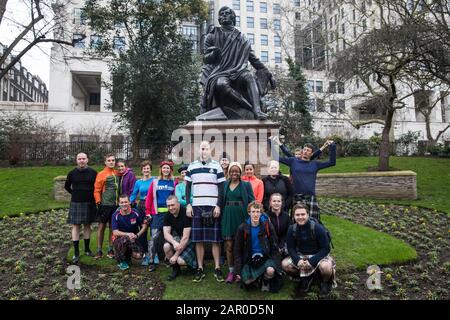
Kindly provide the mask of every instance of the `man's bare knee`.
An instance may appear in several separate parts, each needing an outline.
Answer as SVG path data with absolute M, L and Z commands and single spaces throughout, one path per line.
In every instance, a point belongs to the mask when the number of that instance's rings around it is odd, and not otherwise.
M 275 272 L 274 268 L 273 267 L 269 267 L 267 268 L 266 269 L 265 274 L 267 278 L 272 278 L 274 276 Z
M 333 271 L 332 264 L 329 262 L 325 262 L 325 261 L 319 264 L 319 268 L 320 272 L 324 275 L 328 275 L 329 276 L 331 275 Z
M 187 265 L 186 264 L 186 262 L 180 257 L 178 257 L 177 261 L 178 265 L 183 266 Z

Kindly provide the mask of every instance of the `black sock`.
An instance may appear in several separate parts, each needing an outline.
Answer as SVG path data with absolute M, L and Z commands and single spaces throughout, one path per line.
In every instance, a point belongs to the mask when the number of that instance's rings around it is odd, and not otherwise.
M 84 251 L 87 252 L 91 252 L 89 245 L 90 247 L 90 239 L 88 238 L 89 239 L 84 239 Z
M 74 254 L 75 256 L 79 256 L 79 240 L 75 241 L 73 241 L 74 249 Z

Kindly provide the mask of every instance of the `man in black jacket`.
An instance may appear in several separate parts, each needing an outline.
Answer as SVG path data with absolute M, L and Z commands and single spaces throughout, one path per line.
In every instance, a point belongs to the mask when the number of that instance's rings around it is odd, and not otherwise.
M 318 268 L 322 280 L 320 291 L 320 295 L 327 295 L 334 284 L 335 272 L 335 261 L 329 256 L 330 248 L 330 240 L 324 227 L 319 223 L 309 217 L 308 211 L 305 205 L 300 203 L 295 205 L 293 209 L 294 219 L 295 223 L 289 228 L 286 240 L 289 257 L 282 261 L 283 270 L 290 275 L 296 277 L 305 278 L 311 276 Z

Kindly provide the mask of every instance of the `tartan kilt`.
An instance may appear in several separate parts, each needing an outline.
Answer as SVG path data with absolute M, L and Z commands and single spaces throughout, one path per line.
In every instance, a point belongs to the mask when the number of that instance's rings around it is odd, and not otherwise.
M 242 269 L 241 274 L 241 281 L 245 283 L 246 281 L 251 280 L 256 280 L 265 273 L 266 269 L 269 267 L 271 267 L 277 270 L 276 264 L 274 260 L 272 259 L 267 259 L 262 265 L 257 268 L 252 267 L 250 264 L 246 263 Z
M 320 208 L 317 201 L 317 197 L 315 196 L 299 194 L 294 195 L 294 204 L 297 203 L 302 203 L 307 206 L 309 213 L 310 217 L 316 218 L 319 222 L 320 220 Z
M 221 223 L 220 218 L 213 218 L 214 224 L 210 227 L 205 227 L 203 224 L 203 219 L 201 216 L 202 209 L 205 210 L 214 210 L 214 207 L 210 206 L 194 206 L 193 209 L 192 227 L 191 232 L 191 241 L 195 243 L 196 242 L 208 242 L 217 243 L 222 241 L 221 232 L 222 234 L 221 227 Z
M 131 261 L 131 257 L 132 253 L 138 253 L 143 254 L 143 249 L 141 245 L 137 240 L 133 242 L 126 236 L 121 236 L 119 237 L 115 237 L 114 242 L 113 240 L 113 245 L 115 256 L 116 259 L 119 263 L 123 261 L 127 261 L 127 262 Z
M 86 202 L 71 202 L 70 207 L 68 213 L 67 223 L 74 225 L 89 224 L 95 222 L 97 213 L 96 206 L 94 203 Z
M 185 261 L 188 266 L 194 269 L 197 269 L 197 261 L 195 248 L 195 244 L 191 241 L 189 240 L 187 245 L 180 255 L 181 258 Z M 174 236 L 174 239 L 178 242 L 180 242 L 180 237 L 178 236 Z

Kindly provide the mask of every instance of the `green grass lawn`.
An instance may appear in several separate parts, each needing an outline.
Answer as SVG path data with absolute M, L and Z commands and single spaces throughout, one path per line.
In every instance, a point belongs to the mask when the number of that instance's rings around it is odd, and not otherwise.
M 0 168 L 0 216 L 22 213 L 33 212 L 37 212 L 51 209 L 68 207 L 69 203 L 54 201 L 53 194 L 53 178 L 62 175 L 66 175 L 74 167 L 62 166 L 45 166 L 43 167 L 4 168 Z M 97 171 L 102 170 L 102 166 L 92 166 Z M 158 175 L 158 169 L 154 169 L 152 175 Z
M 406 243 L 391 236 L 337 217 L 324 215 L 322 220 L 332 233 L 334 248 L 331 253 L 337 262 L 338 272 L 357 269 L 362 270 L 373 264 L 381 266 L 389 264 L 396 264 L 416 259 L 417 255 L 416 251 Z M 267 294 L 256 290 L 248 292 L 240 289 L 235 285 L 229 285 L 218 283 L 214 280 L 212 267 L 210 262 L 206 269 L 207 276 L 201 284 L 192 283 L 192 275 L 184 274 L 171 283 L 165 280 L 171 269 L 162 264 L 158 268 L 156 272 L 160 275 L 161 279 L 166 285 L 163 299 L 283 299 L 290 299 L 293 291 L 293 284 L 285 280 L 285 285 L 279 294 Z M 89 265 L 96 265 L 106 269 L 117 270 L 116 261 L 111 259 L 105 258 L 98 260 L 81 255 L 81 263 Z M 91 249 L 95 252 L 96 244 L 96 233 L 91 235 Z M 136 261 L 131 268 L 143 268 Z M 73 247 L 68 253 L 69 262 L 73 255 Z M 80 252 L 83 252 L 84 242 L 80 241 Z M 104 246 L 104 253 L 108 249 L 106 240 Z
M 54 201 L 52 193 L 53 189 L 53 178 L 59 175 L 66 175 L 73 167 L 58 166 L 54 167 L 43 167 L 7 168 L 0 168 L 0 216 L 25 212 L 37 212 L 53 208 L 68 207 L 67 203 Z M 376 202 L 388 203 L 407 204 L 426 207 L 450 213 L 450 159 L 417 157 L 391 157 L 391 166 L 401 170 L 411 170 L 417 172 L 418 194 L 420 199 L 413 201 L 400 201 L 376 200 Z M 337 166 L 326 169 L 320 172 L 366 172 L 368 168 L 377 166 L 377 157 L 349 157 L 347 158 L 337 158 Z M 283 173 L 289 173 L 288 168 L 282 166 Z M 158 169 L 155 165 L 153 175 L 157 175 Z M 96 170 L 101 170 L 101 166 L 94 166 Z M 139 169 L 135 168 L 135 173 L 140 173 Z
M 374 202 L 402 204 L 426 207 L 444 212 L 450 213 L 450 159 L 446 158 L 414 157 L 390 157 L 390 167 L 402 170 L 411 170 L 417 173 L 418 200 L 370 200 Z M 347 158 L 337 158 L 337 165 L 320 171 L 322 173 L 367 172 L 368 168 L 377 167 L 378 157 L 347 157 Z M 282 164 L 282 172 L 288 174 L 290 169 Z

